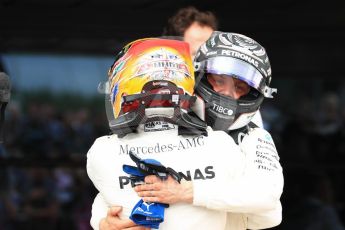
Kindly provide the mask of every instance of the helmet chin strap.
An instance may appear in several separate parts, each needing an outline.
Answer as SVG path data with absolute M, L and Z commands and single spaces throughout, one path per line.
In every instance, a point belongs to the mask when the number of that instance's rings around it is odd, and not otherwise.
M 241 114 L 230 126 L 228 130 L 233 130 L 240 129 L 248 124 L 252 119 L 256 113 L 258 111 L 253 111 L 255 112 Z
M 204 101 L 200 96 L 196 95 L 196 100 L 192 107 L 191 108 L 194 113 L 202 120 L 205 121 L 206 117 L 205 119 L 205 103 Z
M 232 130 L 227 131 L 227 132 L 233 139 L 237 145 L 241 143 L 243 138 L 250 130 L 258 127 L 255 123 L 251 122 L 248 123 L 248 124 L 240 128 Z

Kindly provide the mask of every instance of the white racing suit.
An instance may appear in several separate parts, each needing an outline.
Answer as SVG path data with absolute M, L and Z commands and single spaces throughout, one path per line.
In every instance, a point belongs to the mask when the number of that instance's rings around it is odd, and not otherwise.
M 251 130 L 243 139 L 242 143 L 238 146 L 229 135 L 222 131 L 212 131 L 209 127 L 207 136 L 177 136 L 177 127 L 171 124 L 159 122 L 142 125 L 136 134 L 129 134 L 120 139 L 116 135 L 99 137 L 90 149 L 87 156 L 87 172 L 99 193 L 93 202 L 91 224 L 94 229 L 98 229 L 100 220 L 106 216 L 108 208 L 113 205 L 123 206 L 122 218 L 128 218 L 133 207 L 140 199 L 133 190 L 128 175 L 122 171 L 122 164 L 136 165 L 131 160 L 128 154 L 130 150 L 143 159 L 151 158 L 157 160 L 167 167 L 171 167 L 182 175 L 184 179 L 193 181 L 194 191 L 193 205 L 182 203 L 174 204 L 165 209 L 165 217 L 164 222 L 160 224 L 160 229 L 180 229 L 217 230 L 232 229 L 236 230 L 269 228 L 278 225 L 281 221 L 282 211 L 280 201 L 283 185 L 283 177 L 278 155 L 272 139 L 268 132 L 259 128 Z

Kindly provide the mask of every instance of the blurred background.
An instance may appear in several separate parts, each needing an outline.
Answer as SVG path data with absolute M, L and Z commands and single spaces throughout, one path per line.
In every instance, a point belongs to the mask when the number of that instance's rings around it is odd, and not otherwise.
M 0 0 L 0 70 L 8 74 L 12 83 L 12 96 L 6 112 L 5 141 L 0 150 L 0 229 L 72 229 L 83 230 L 90 229 L 89 225 L 91 205 L 96 192 L 85 172 L 86 153 L 96 137 L 109 133 L 103 98 L 97 91 L 97 84 L 106 79 L 108 69 L 113 62 L 114 55 L 128 42 L 143 37 L 160 36 L 169 17 L 181 7 L 192 5 L 202 10 L 210 10 L 218 17 L 220 31 L 241 33 L 253 38 L 265 47 L 270 58 L 273 72 L 272 86 L 278 88 L 278 93 L 273 100 L 265 100 L 261 109 L 265 128 L 271 132 L 280 155 L 285 177 L 285 185 L 282 197 L 283 211 L 283 223 L 274 229 L 344 229 L 345 217 L 345 182 L 344 178 L 345 164 L 345 133 L 344 129 L 345 113 L 345 1 L 337 0 L 321 1 L 271 0 L 254 2 L 223 0 L 206 1 L 174 0 L 125 0 L 120 1 L 94 0 Z

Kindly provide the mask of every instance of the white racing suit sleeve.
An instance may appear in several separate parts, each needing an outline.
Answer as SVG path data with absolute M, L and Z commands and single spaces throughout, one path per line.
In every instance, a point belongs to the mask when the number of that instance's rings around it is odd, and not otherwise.
M 116 163 L 116 155 L 113 151 L 114 147 L 109 145 L 110 141 L 104 141 L 104 139 L 109 137 L 102 137 L 97 139 L 90 149 L 87 154 L 87 166 L 86 164 L 87 173 L 94 185 L 99 192 L 93 203 L 91 224 L 94 229 L 98 229 L 98 226 L 101 219 L 106 216 L 108 208 L 113 205 L 125 206 L 120 202 L 125 199 L 118 192 L 118 183 L 117 176 L 122 169 Z M 120 214 L 120 218 L 128 218 L 130 210 L 123 206 L 123 210 Z M 130 191 L 134 193 L 134 189 Z
M 260 110 L 258 110 L 253 117 L 251 121 L 252 122 L 256 125 L 261 128 L 264 128 L 264 126 Z
M 267 220 L 267 227 L 271 223 L 279 224 L 281 220 L 281 209 L 280 198 L 283 188 L 283 175 L 277 152 L 271 136 L 268 132 L 260 128 L 256 128 L 245 135 L 242 141 L 239 145 L 234 146 L 226 151 L 238 151 L 245 155 L 245 163 L 243 167 L 231 168 L 229 166 L 228 176 L 226 181 L 214 183 L 205 181 L 202 184 L 197 181 L 193 181 L 194 197 L 193 204 L 206 207 L 212 209 L 223 210 L 229 212 L 247 214 L 249 224 L 256 228 L 264 228 Z
M 277 203 L 277 207 L 274 209 L 269 211 L 265 211 L 254 213 L 234 213 L 228 212 L 227 215 L 227 220 L 225 230 L 256 229 L 254 230 L 271 228 L 278 225 L 281 221 L 281 215 L 282 209 L 280 203 Z
M 108 206 L 102 197 L 100 193 L 98 193 L 94 200 L 93 204 L 92 205 L 91 218 L 90 223 L 93 229 L 95 230 L 99 230 L 99 226 L 101 219 L 105 218 L 107 215 L 107 211 L 109 208 Z
M 98 159 L 103 159 L 101 158 L 95 157 L 99 152 L 97 151 L 100 145 L 98 144 L 100 140 L 96 140 L 95 142 L 89 150 L 87 154 L 87 173 L 94 185 L 98 190 L 99 192 L 102 187 L 103 179 L 102 178 L 104 174 L 103 169 L 105 169 L 105 167 L 101 167 L 102 162 L 99 162 Z M 100 193 L 98 193 L 94 200 L 93 204 L 92 205 L 90 224 L 94 230 L 98 230 L 99 229 L 99 225 L 102 218 L 106 217 L 108 208 L 109 208 L 107 203 Z
M 102 143 L 102 137 L 97 139 L 90 149 L 87 154 L 87 163 L 86 170 L 87 168 L 87 173 L 89 177 L 98 191 L 102 194 L 102 196 L 107 203 L 114 203 L 111 194 L 111 190 L 115 191 L 116 185 L 115 183 L 109 183 L 112 179 L 111 173 L 115 175 L 116 171 L 110 164 L 114 162 L 109 155 L 106 149 L 108 146 Z
M 252 213 L 246 214 L 247 218 L 247 228 L 250 229 L 262 229 L 271 228 L 276 226 L 280 224 L 282 220 L 282 207 L 280 202 L 277 202 L 276 208 L 272 209 L 272 210 L 255 213 Z M 231 221 L 231 220 L 232 219 L 228 220 Z

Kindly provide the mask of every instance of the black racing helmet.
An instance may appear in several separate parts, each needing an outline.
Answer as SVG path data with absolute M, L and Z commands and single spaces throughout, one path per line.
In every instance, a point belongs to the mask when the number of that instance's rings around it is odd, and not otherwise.
M 233 130 L 241 128 L 247 125 L 255 114 L 259 109 L 264 97 L 273 98 L 272 94 L 278 90 L 269 87 L 272 78 L 270 62 L 265 50 L 259 43 L 248 37 L 240 34 L 215 31 L 207 41 L 201 46 L 196 55 L 194 63 L 196 73 L 195 76 L 195 92 L 200 97 L 194 108 L 195 113 L 202 119 L 206 121 L 209 126 L 216 130 Z M 207 79 L 207 74 L 216 74 L 241 80 L 247 83 L 250 87 L 249 93 L 236 99 L 223 95 L 215 91 Z

